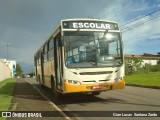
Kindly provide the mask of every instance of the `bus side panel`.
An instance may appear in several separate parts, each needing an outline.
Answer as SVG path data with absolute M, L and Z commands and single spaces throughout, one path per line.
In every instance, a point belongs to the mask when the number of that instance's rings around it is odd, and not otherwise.
M 42 79 L 41 76 L 41 58 L 39 53 L 37 53 L 37 55 L 35 57 L 35 71 L 36 79 L 39 83 L 43 82 L 40 80 Z
M 50 89 L 51 87 L 51 76 L 53 76 L 54 78 L 55 75 L 54 62 L 55 61 L 51 60 L 45 63 L 44 64 L 44 74 L 45 86 L 49 87 Z

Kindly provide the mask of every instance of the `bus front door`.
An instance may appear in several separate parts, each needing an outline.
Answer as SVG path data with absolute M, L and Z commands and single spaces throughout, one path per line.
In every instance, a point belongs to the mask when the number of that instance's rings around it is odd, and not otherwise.
M 62 64 L 62 54 L 61 41 L 59 35 L 55 38 L 54 47 L 55 61 L 55 75 L 56 85 L 56 89 L 60 90 L 61 92 L 63 90 L 62 85 L 62 77 L 63 73 Z

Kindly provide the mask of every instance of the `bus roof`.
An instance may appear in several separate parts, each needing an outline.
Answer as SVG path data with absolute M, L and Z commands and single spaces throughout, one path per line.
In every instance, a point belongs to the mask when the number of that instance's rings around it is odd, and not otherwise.
M 113 21 L 104 20 L 100 19 L 92 18 L 75 18 L 71 19 L 64 19 L 60 21 L 95 21 L 108 22 L 116 23 L 119 24 L 117 22 Z

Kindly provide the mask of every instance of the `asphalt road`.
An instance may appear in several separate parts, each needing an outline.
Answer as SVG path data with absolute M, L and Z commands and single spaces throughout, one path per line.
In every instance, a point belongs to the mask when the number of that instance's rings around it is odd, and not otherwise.
M 92 120 L 90 119 L 98 120 L 112 120 L 110 119 L 119 120 L 129 120 L 136 120 L 140 119 L 140 120 L 144 119 L 147 120 L 154 119 L 152 120 L 160 119 L 157 117 L 94 117 L 92 116 L 93 114 L 98 116 L 98 111 L 101 111 L 105 113 L 103 114 L 107 114 L 106 110 L 107 111 L 116 111 L 120 112 L 127 111 L 160 111 L 160 91 L 159 89 L 155 89 L 136 87 L 126 86 L 126 88 L 122 90 L 115 90 L 104 92 L 103 92 L 98 96 L 92 96 L 88 94 L 75 94 L 67 95 L 62 98 L 59 100 L 53 97 L 51 92 L 48 88 L 42 89 L 41 90 L 36 80 L 29 78 L 30 79 L 25 78 L 25 80 L 31 84 L 33 86 L 38 89 L 44 94 L 46 95 L 48 99 L 54 103 L 61 109 L 65 111 L 81 111 L 79 112 L 73 113 L 71 112 L 72 116 L 76 116 L 76 119 L 83 120 Z M 83 117 L 83 116 L 87 115 L 82 112 L 85 111 L 89 111 L 88 114 L 92 115 L 89 117 Z M 96 112 L 91 112 L 91 111 L 95 111 Z

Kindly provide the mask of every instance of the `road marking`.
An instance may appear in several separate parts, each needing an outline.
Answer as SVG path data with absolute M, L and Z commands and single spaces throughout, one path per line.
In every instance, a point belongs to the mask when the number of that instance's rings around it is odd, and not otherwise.
M 12 103 L 10 104 L 11 108 L 9 110 L 13 111 L 16 110 L 18 103 Z
M 65 114 L 61 109 L 52 102 L 42 93 L 41 92 L 40 90 L 39 90 L 27 80 L 25 79 L 32 87 L 46 99 L 49 103 L 50 104 L 58 111 L 60 112 L 62 116 L 64 116 L 66 120 L 73 120 Z

